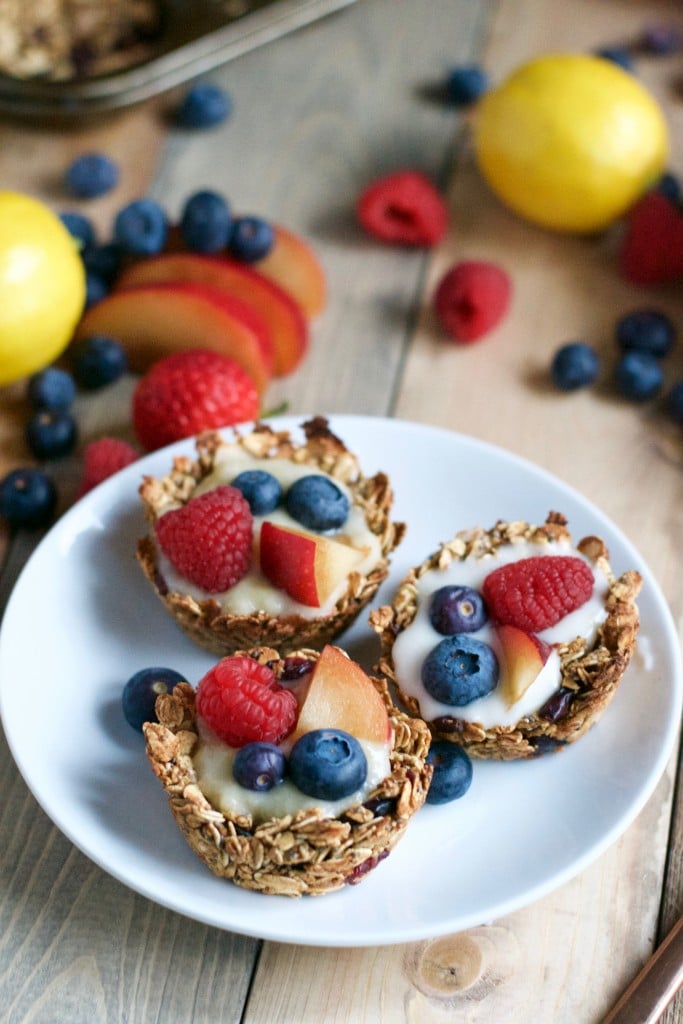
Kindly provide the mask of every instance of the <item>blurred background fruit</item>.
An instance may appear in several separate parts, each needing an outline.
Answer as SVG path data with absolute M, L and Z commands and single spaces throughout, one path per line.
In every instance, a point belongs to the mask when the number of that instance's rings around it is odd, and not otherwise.
M 653 96 L 629 73 L 608 59 L 580 54 L 547 54 L 524 64 L 481 99 L 475 131 L 475 154 L 480 171 L 499 198 L 520 215 L 537 224 L 560 231 L 584 233 L 602 230 L 625 212 L 663 173 L 668 155 L 668 129 L 663 113 Z
M 0 190 L 0 386 L 18 380 L 52 363 L 66 347 L 82 311 L 85 299 L 85 273 L 76 243 L 63 223 L 47 206 L 27 195 Z

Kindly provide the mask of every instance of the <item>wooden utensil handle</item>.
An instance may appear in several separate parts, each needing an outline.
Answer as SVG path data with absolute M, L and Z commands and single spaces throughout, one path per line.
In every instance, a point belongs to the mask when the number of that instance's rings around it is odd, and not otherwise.
M 602 1024 L 652 1024 L 659 1019 L 683 982 L 683 918 L 682 916 L 663 942 L 653 954 L 604 1020 Z

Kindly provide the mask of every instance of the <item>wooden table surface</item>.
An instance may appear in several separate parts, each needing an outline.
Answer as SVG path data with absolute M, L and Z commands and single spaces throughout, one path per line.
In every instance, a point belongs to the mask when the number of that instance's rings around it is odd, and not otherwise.
M 473 168 L 467 117 L 435 98 L 450 66 L 482 60 L 495 82 L 526 57 L 555 49 L 590 50 L 635 39 L 646 22 L 683 20 L 682 6 L 673 0 L 363 0 L 339 13 L 230 62 L 209 76 L 231 93 L 233 118 L 212 132 L 180 132 L 168 122 L 174 93 L 78 127 L 61 128 L 0 121 L 0 184 L 39 195 L 57 210 L 73 207 L 61 190 L 61 175 L 72 157 L 86 150 L 105 150 L 121 164 L 121 180 L 114 193 L 82 206 L 106 236 L 118 206 L 145 193 L 161 201 L 175 217 L 186 195 L 202 186 L 224 192 L 238 209 L 264 214 L 308 237 L 324 264 L 329 284 L 329 304 L 315 325 L 312 350 L 298 371 L 270 388 L 267 405 L 286 400 L 292 413 L 319 411 L 373 414 L 433 424 L 492 442 L 549 470 L 595 502 L 642 552 L 680 625 L 683 621 L 681 550 L 683 487 L 681 434 L 654 410 L 615 399 L 608 385 L 562 397 L 547 384 L 551 352 L 569 338 L 585 337 L 612 359 L 611 332 L 617 315 L 641 305 L 665 309 L 683 326 L 683 298 L 676 288 L 636 289 L 621 281 L 614 269 L 614 233 L 591 239 L 563 238 L 527 225 L 499 206 Z M 378 948 L 327 949 L 263 942 L 195 923 L 134 894 L 90 862 L 51 823 L 28 792 L 2 739 L 0 766 L 0 1017 L 10 1024 L 94 1024 L 98 1022 L 388 1022 L 544 1022 L 597 1024 L 682 913 L 683 808 L 680 763 L 674 755 L 649 802 L 620 839 L 577 877 L 525 909 L 458 935 Z M 361 236 L 352 209 L 361 186 L 382 173 L 405 167 L 422 169 L 447 192 L 452 224 L 444 244 L 426 255 L 383 247 Z M 513 308 L 503 324 L 479 345 L 461 348 L 444 343 L 429 308 L 435 283 L 451 263 L 469 256 L 494 259 L 514 278 Z M 681 57 L 637 57 L 637 73 L 666 107 L 674 141 L 671 168 L 683 174 Z M 130 438 L 128 403 L 132 379 L 77 403 L 83 439 L 111 432 Z M 22 386 L 5 389 L 0 427 L 1 469 L 28 462 L 20 431 L 27 413 Z M 34 540 L 20 535 L 5 546 L 1 596 L 5 600 Z M 74 492 L 77 458 L 56 470 L 66 502 Z M 671 379 L 683 377 L 681 340 L 670 362 Z M 669 1024 L 683 1020 L 681 996 L 663 1017 Z

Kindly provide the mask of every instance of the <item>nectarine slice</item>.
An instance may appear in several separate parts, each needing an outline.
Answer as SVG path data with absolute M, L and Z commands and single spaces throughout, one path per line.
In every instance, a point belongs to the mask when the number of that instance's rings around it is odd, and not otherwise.
M 390 737 L 390 724 L 385 704 L 371 681 L 361 667 L 353 661 L 338 647 L 327 645 L 323 649 L 314 667 L 305 697 L 301 705 L 295 729 L 289 738 L 292 743 L 306 732 L 322 728 L 333 728 L 342 729 L 359 739 L 383 743 Z
M 509 707 L 520 700 L 538 676 L 552 651 L 550 647 L 538 638 L 512 625 L 500 625 L 495 629 L 501 645 L 502 655 L 501 691 Z
M 277 283 L 250 267 L 235 260 L 219 255 L 208 255 L 191 252 L 173 252 L 133 263 L 123 271 L 117 283 L 117 288 L 164 282 L 193 282 L 210 286 L 228 294 L 252 307 L 264 320 L 269 330 L 274 350 L 274 375 L 281 376 L 290 373 L 297 367 L 306 352 L 308 344 L 308 325 L 300 307 Z
M 269 254 L 253 265 L 258 271 L 276 282 L 291 295 L 307 316 L 313 317 L 319 314 L 325 307 L 327 290 L 325 274 L 318 258 L 311 248 L 300 236 L 278 225 L 273 225 L 275 232 L 275 242 Z
M 261 570 L 273 585 L 284 591 L 296 601 L 310 607 L 320 607 L 326 602 L 364 556 L 365 552 L 351 546 L 324 536 L 308 534 L 266 521 L 261 526 L 259 551 Z
M 108 335 L 117 339 L 126 347 L 131 371 L 143 372 L 154 362 L 174 351 L 191 348 L 209 348 L 235 360 L 249 373 L 261 394 L 270 380 L 273 359 L 270 335 L 264 322 L 244 303 L 215 289 L 193 283 L 157 283 L 116 291 L 87 309 L 74 334 L 75 341 L 96 334 Z

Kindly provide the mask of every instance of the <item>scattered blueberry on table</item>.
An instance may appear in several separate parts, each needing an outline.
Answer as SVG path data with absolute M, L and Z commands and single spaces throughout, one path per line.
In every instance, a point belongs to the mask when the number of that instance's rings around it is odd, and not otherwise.
M 180 102 L 176 112 L 176 121 L 181 127 L 197 129 L 214 127 L 228 119 L 232 109 L 232 104 L 229 96 L 225 90 L 213 83 L 196 83 L 187 90 Z
M 180 231 L 185 245 L 191 250 L 202 253 L 215 253 L 225 249 L 229 242 L 232 226 L 232 218 L 229 205 L 224 196 L 212 191 L 204 190 L 195 193 L 189 197 L 183 208 L 180 219 Z
M 465 65 L 452 68 L 447 77 L 446 88 L 447 94 L 450 100 L 459 106 L 469 106 L 478 100 L 489 88 L 489 76 L 481 66 L 476 65 Z
M 68 411 L 61 409 L 43 409 L 30 418 L 25 427 L 25 439 L 32 453 L 36 458 L 48 460 L 61 458 L 69 454 L 75 449 L 78 437 L 77 425 L 74 416 Z
M 104 335 L 93 335 L 76 343 L 72 350 L 72 363 L 74 375 L 79 386 L 87 390 L 94 390 L 116 381 L 127 371 L 128 359 L 126 351 L 122 344 L 115 339 Z
M 551 365 L 551 375 L 554 383 L 561 390 L 568 391 L 575 390 L 593 383 L 598 376 L 599 368 L 599 359 L 594 348 L 586 342 L 577 341 L 568 343 L 560 347 L 554 355 Z
M 251 216 L 242 216 L 234 220 L 228 243 L 229 252 L 241 262 L 252 263 L 264 258 L 271 250 L 275 241 L 274 231 L 270 223 L 262 218 Z
M 117 212 L 114 224 L 114 239 L 125 252 L 141 256 L 150 256 L 158 253 L 164 248 L 168 231 L 168 223 L 165 211 L 156 201 L 148 198 L 134 200 Z
M 28 529 L 39 529 L 48 525 L 54 515 L 57 503 L 57 493 L 53 480 L 42 470 L 29 467 L 13 470 L 0 481 L 0 514 L 12 527 Z
M 52 366 L 37 373 L 30 377 L 27 386 L 27 399 L 34 409 L 68 409 L 76 397 L 76 386 L 73 376 L 65 370 Z
M 625 351 L 640 351 L 659 358 L 667 356 L 674 344 L 676 332 L 674 325 L 670 318 L 662 312 L 652 309 L 641 309 L 626 314 L 619 319 L 616 328 L 616 340 L 619 348 Z
M 660 362 L 655 356 L 644 352 L 636 351 L 630 351 L 625 353 L 618 362 L 615 369 L 615 383 L 618 391 L 626 398 L 633 401 L 645 401 L 656 396 L 660 392 L 663 385 L 664 376 Z
M 103 153 L 94 152 L 84 154 L 76 158 L 68 167 L 65 176 L 65 186 L 68 192 L 75 197 L 83 199 L 100 197 L 113 189 L 117 184 L 119 177 L 119 169 L 115 161 Z
M 77 212 L 64 212 L 59 215 L 62 222 L 69 232 L 78 242 L 83 250 L 95 244 L 96 237 L 94 225 L 90 219 L 84 215 Z

